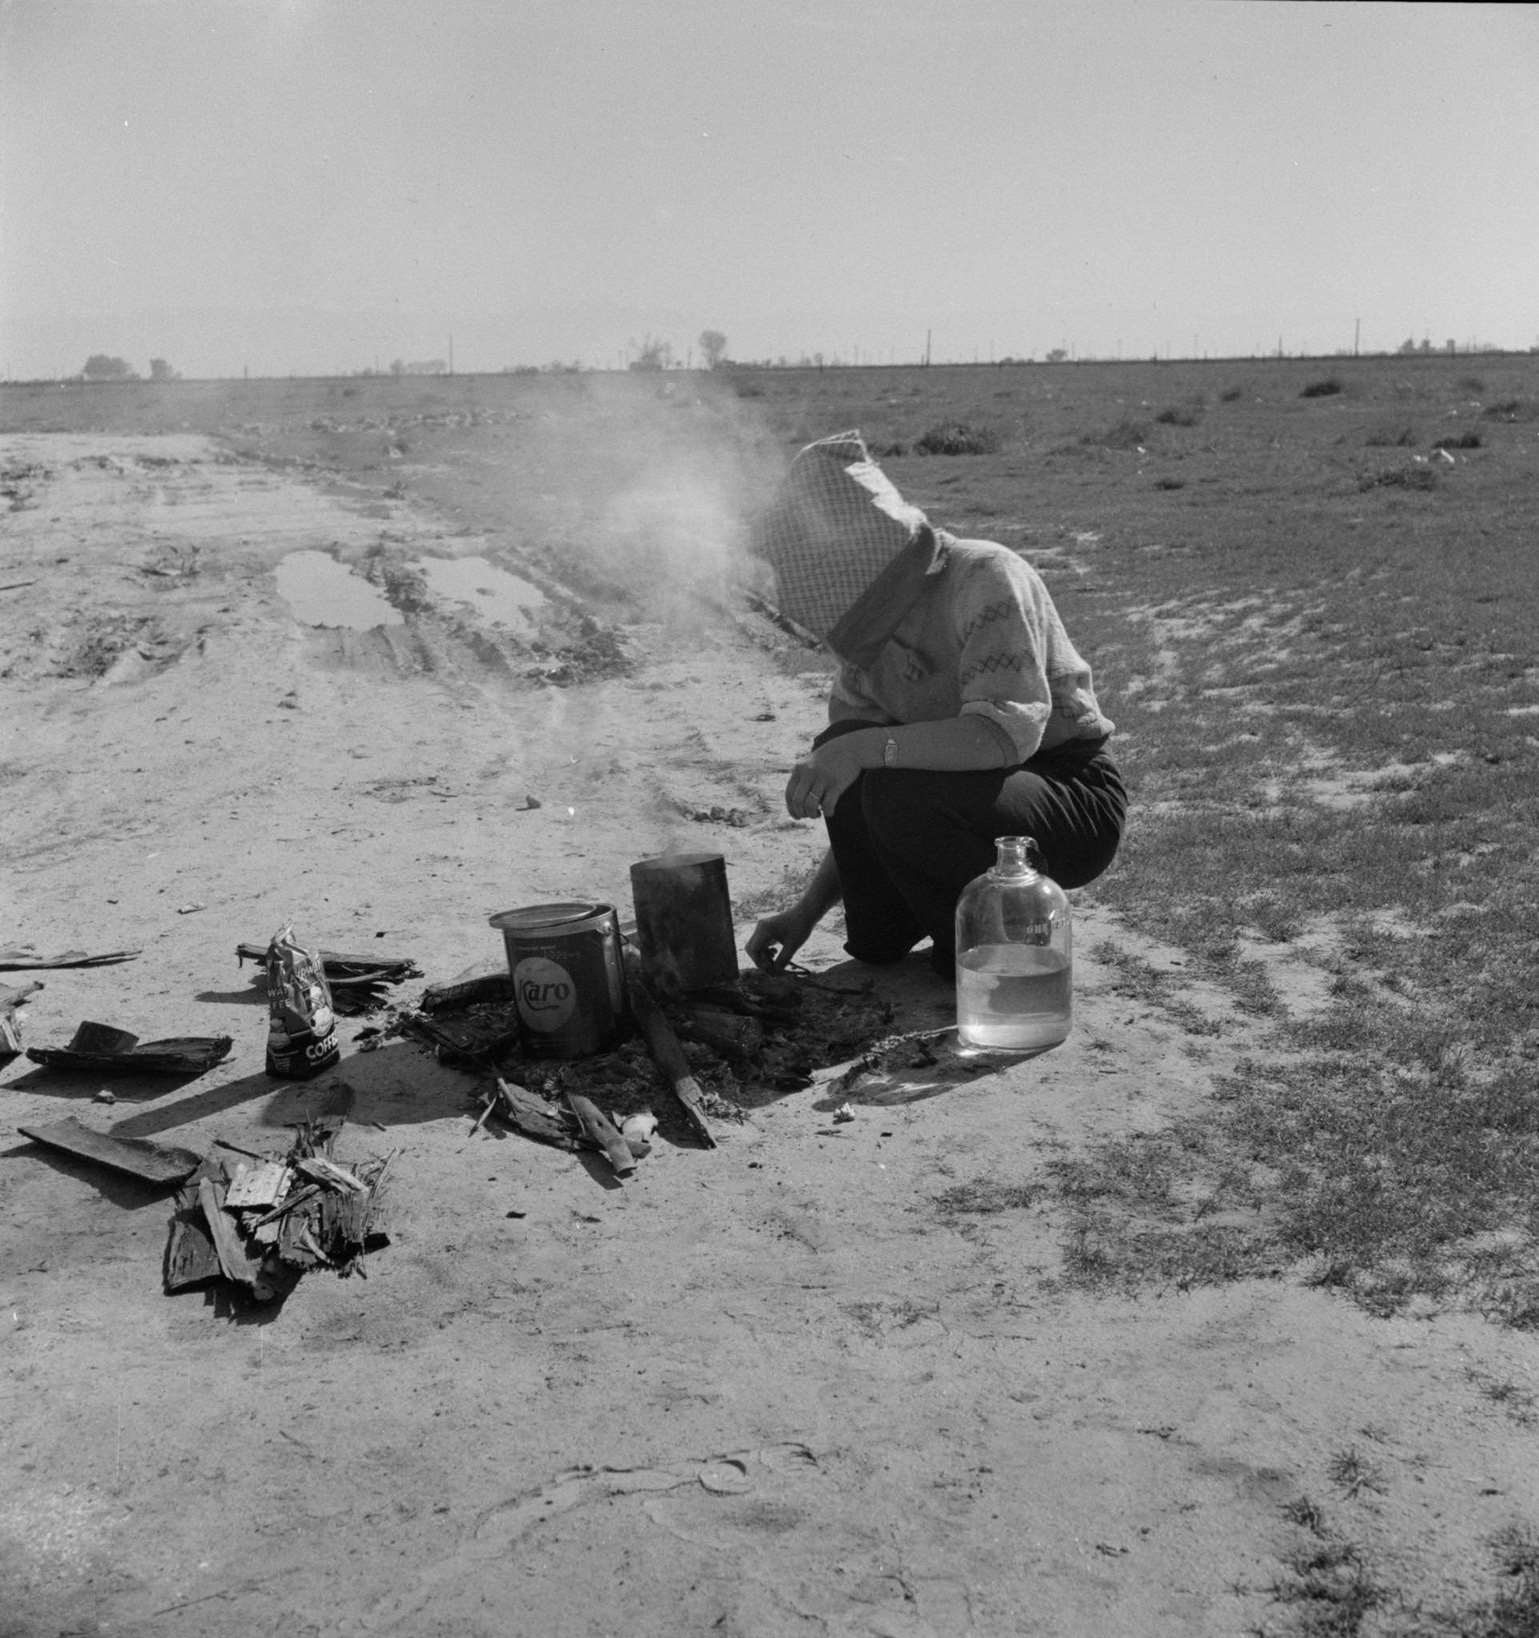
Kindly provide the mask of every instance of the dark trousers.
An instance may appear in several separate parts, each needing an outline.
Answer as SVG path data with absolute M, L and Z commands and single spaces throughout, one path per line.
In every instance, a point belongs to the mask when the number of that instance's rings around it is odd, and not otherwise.
M 842 889 L 849 954 L 859 960 L 884 964 L 899 960 L 927 935 L 933 943 L 932 966 L 949 979 L 955 967 L 955 907 L 964 887 L 996 862 L 998 836 L 1030 836 L 1038 846 L 1037 866 L 1066 890 L 1082 886 L 1101 874 L 1112 861 L 1122 836 L 1128 799 L 1116 767 L 1098 740 L 1064 744 L 1016 767 L 960 772 L 894 769 L 867 770 L 847 789 L 825 822 Z M 816 744 L 871 724 L 852 720 L 833 724 L 819 736 Z

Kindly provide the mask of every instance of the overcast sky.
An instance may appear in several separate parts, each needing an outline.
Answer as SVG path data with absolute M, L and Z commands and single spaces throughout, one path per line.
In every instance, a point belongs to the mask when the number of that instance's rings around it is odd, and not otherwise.
M 334 373 L 449 354 L 462 372 L 565 360 L 615 368 L 649 337 L 667 341 L 682 362 L 707 328 L 725 333 L 731 357 L 909 361 L 1029 356 L 1061 345 L 1084 357 L 1327 351 L 1392 348 L 1408 336 L 1529 348 L 1539 332 L 1539 6 L 1045 0 L 0 0 L 0 371 L 14 378 L 76 372 L 93 351 L 122 356 L 143 373 L 156 355 L 188 375 Z

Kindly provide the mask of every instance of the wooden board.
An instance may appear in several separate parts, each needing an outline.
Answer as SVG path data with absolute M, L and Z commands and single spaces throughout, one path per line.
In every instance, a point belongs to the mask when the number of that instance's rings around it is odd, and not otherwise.
M 200 1211 L 179 1211 L 172 1218 L 165 1265 L 164 1288 L 170 1294 L 222 1276 L 222 1269 L 214 1244 Z
M 269 1161 L 254 1167 L 238 1164 L 228 1187 L 224 1202 L 227 1209 L 254 1208 L 270 1209 L 282 1199 L 287 1191 L 291 1176 L 290 1169 L 282 1161 Z
M 140 1043 L 124 1050 L 107 1051 L 49 1048 L 28 1049 L 27 1058 L 46 1067 L 109 1073 L 191 1075 L 200 1074 L 222 1061 L 229 1053 L 233 1044 L 232 1036 L 221 1035 L 209 1037 L 175 1037 Z
M 112 1168 L 156 1184 L 181 1183 L 202 1165 L 202 1157 L 186 1149 L 159 1146 L 145 1139 L 115 1137 L 108 1133 L 92 1130 L 72 1116 L 63 1120 L 40 1126 L 18 1126 L 17 1130 L 30 1140 Z

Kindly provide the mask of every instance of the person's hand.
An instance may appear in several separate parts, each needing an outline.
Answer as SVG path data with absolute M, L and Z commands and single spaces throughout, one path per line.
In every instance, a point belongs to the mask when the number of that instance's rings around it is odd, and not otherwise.
M 840 798 L 862 771 L 862 766 L 847 736 L 840 736 L 811 751 L 793 766 L 786 788 L 786 804 L 789 814 L 795 818 L 815 818 L 832 814 Z
M 805 942 L 811 931 L 806 918 L 796 907 L 760 920 L 746 942 L 746 953 L 760 970 L 770 972 L 781 971 Z

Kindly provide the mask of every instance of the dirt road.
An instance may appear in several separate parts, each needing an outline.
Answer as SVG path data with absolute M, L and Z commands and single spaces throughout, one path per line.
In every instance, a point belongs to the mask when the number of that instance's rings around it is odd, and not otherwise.
M 1515 1340 L 1463 1318 L 1373 1320 L 1286 1268 L 1272 1281 L 1135 1298 L 1079 1290 L 1043 1168 L 1101 1135 L 1156 1128 L 1244 1053 L 1243 1033 L 1190 1055 L 1177 1025 L 1125 997 L 1087 954 L 1077 962 L 1077 1029 L 1060 1050 L 975 1074 L 948 1063 L 755 1099 L 712 1151 L 664 1142 L 629 1180 L 472 1119 L 479 1080 L 401 1039 L 364 1052 L 353 1019 L 336 1076 L 288 1087 L 263 1074 L 265 1003 L 234 950 L 290 921 L 317 944 L 408 953 L 438 983 L 498 961 L 491 911 L 580 894 L 627 903 L 629 862 L 678 845 L 724 852 L 743 935 L 817 849 L 813 828 L 783 813 L 783 771 L 821 719 L 822 668 L 765 620 L 712 594 L 603 623 L 550 559 L 451 513 L 425 467 L 393 498 L 193 435 L 34 434 L 0 437 L 6 878 L 0 944 L 141 953 L 117 965 L 4 975 L 46 982 L 22 1014 L 27 1045 L 60 1045 L 84 1018 L 155 1036 L 229 1033 L 232 1057 L 192 1082 L 114 1084 L 14 1061 L 1 1072 L 0 1378 L 7 1432 L 0 1514 L 0 1634 L 498 1635 L 1183 1635 L 1279 1630 L 1350 1604 L 1356 1570 L 1432 1607 L 1478 1600 L 1499 1585 L 1482 1542 L 1539 1512 L 1532 1434 L 1481 1385 L 1525 1380 Z M 354 1095 L 341 1153 L 394 1152 L 388 1247 L 366 1259 L 367 1279 L 310 1273 L 276 1313 L 243 1314 L 160 1289 L 168 1196 L 39 1149 L 14 1128 L 72 1113 L 94 1126 L 204 1149 L 216 1138 L 262 1149 L 340 1084 Z M 919 964 L 879 975 L 845 962 L 832 927 L 805 952 L 809 966 L 877 986 L 906 1030 L 949 1023 L 952 997 Z M 359 604 L 351 626 L 315 623 L 343 565 Z M 1083 906 L 1078 944 L 1127 936 Z

